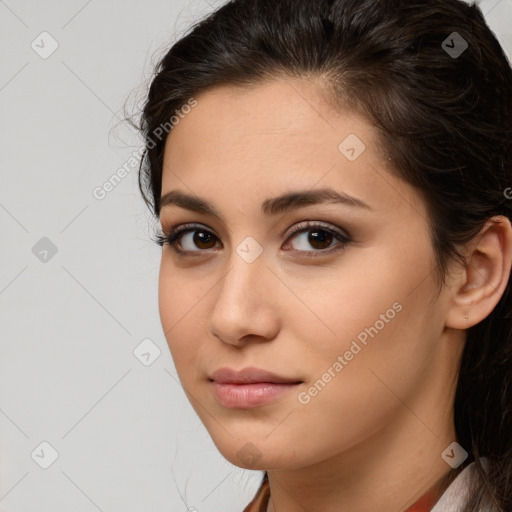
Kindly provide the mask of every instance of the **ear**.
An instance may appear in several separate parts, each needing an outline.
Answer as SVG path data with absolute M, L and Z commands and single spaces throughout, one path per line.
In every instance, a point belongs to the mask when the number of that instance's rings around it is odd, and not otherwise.
M 458 329 L 466 329 L 478 323 L 487 317 L 492 311 L 501 298 L 508 283 L 512 264 L 512 225 L 508 218 L 500 215 L 492 217 L 467 247 L 467 262 L 450 286 L 452 293 L 452 303 L 447 312 L 445 323 L 447 327 Z M 464 315 L 468 316 L 467 320 Z

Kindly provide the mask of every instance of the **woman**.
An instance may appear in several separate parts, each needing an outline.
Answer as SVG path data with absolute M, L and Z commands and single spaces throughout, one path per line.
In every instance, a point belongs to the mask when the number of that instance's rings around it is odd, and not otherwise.
M 139 126 L 147 143 L 140 170 L 140 186 L 146 202 L 161 223 L 162 256 L 159 285 L 159 305 L 162 324 L 183 388 L 222 456 L 239 467 L 265 471 L 262 484 L 246 511 L 285 512 L 305 511 L 512 511 L 512 333 L 510 278 L 512 255 L 512 69 L 478 7 L 454 0 L 233 0 L 217 9 L 173 45 L 157 66 Z

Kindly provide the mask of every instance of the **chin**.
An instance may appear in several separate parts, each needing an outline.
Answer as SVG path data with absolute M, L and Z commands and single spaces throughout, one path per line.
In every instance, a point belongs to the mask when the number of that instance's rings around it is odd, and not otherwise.
M 222 435 L 222 440 L 212 436 L 212 440 L 223 457 L 235 466 L 245 469 L 260 471 L 271 469 L 283 469 L 303 466 L 295 458 L 297 454 L 297 450 L 281 441 L 267 438 L 268 432 L 259 436 L 255 436 L 246 435 L 238 437 L 231 437 L 228 435 Z

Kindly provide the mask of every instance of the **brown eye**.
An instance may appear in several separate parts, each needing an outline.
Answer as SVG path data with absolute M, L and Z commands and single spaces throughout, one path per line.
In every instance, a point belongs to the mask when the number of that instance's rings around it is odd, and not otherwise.
M 194 233 L 192 240 L 193 244 L 199 248 L 203 249 L 207 249 L 211 248 L 215 245 L 215 241 L 216 237 L 212 234 L 206 231 L 196 230 L 190 233 Z
M 178 251 L 189 252 L 199 252 L 214 248 L 217 240 L 217 237 L 210 232 L 204 229 L 185 229 L 177 233 L 173 238 L 173 244 L 179 246 Z
M 333 238 L 332 234 L 324 230 L 309 230 L 308 243 L 313 247 L 317 249 L 325 249 L 329 247 L 331 243 Z
M 293 252 L 303 253 L 308 256 L 322 256 L 343 248 L 351 241 L 350 235 L 345 234 L 334 227 L 325 226 L 319 222 L 307 221 L 296 226 L 288 238 L 284 248 L 288 250 L 291 245 Z M 159 245 L 170 245 L 175 251 L 183 256 L 190 255 L 199 255 L 217 247 L 215 243 L 220 243 L 218 237 L 208 230 L 199 225 L 189 224 L 181 226 L 170 233 L 157 237 Z M 294 241 L 293 245 L 289 241 Z
M 286 245 L 291 246 L 293 250 L 305 253 L 312 256 L 330 253 L 332 249 L 343 248 L 346 244 L 350 242 L 350 238 L 333 228 L 327 227 L 317 222 L 312 222 L 308 221 L 297 226 L 290 236 Z M 332 243 L 337 241 L 339 243 Z
M 219 240 L 213 233 L 199 225 L 191 224 L 186 224 L 175 229 L 157 236 L 157 243 L 162 246 L 167 245 L 171 246 L 177 253 L 195 253 L 199 254 L 215 247 L 215 242 Z

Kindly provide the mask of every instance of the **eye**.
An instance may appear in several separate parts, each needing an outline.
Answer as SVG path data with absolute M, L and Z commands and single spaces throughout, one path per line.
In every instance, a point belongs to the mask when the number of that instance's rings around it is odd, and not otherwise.
M 325 254 L 344 247 L 351 241 L 350 237 L 341 232 L 337 228 L 331 227 L 327 224 L 320 222 L 310 221 L 306 221 L 295 226 L 292 230 L 290 240 L 295 238 L 298 242 L 294 251 L 312 253 L 307 256 L 315 256 Z M 332 245 L 333 241 L 339 242 Z M 288 241 L 286 246 L 291 245 Z M 310 247 L 314 248 L 311 251 Z
M 166 244 L 170 245 L 177 253 L 205 252 L 201 250 L 214 248 L 212 243 L 218 238 L 213 233 L 199 225 L 193 224 L 186 224 L 173 230 L 169 233 L 164 233 L 156 236 L 156 241 L 158 245 L 162 246 Z M 200 249 L 199 251 L 194 250 L 194 245 Z
M 307 256 L 316 256 L 332 252 L 341 248 L 351 241 L 350 237 L 337 229 L 321 222 L 307 221 L 295 225 L 283 247 L 288 248 L 290 244 L 290 240 L 297 239 L 299 244 L 291 251 L 302 253 L 311 253 Z M 159 246 L 170 245 L 176 253 L 184 255 L 204 253 L 206 250 L 215 248 L 215 244 L 218 239 L 212 232 L 197 224 L 186 224 L 161 235 L 156 235 L 156 241 Z M 333 240 L 338 242 L 333 245 Z

